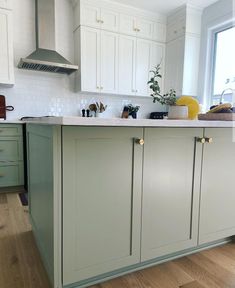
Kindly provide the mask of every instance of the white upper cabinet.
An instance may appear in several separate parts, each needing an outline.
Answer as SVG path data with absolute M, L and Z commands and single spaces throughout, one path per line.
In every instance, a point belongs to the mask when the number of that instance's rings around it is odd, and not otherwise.
M 120 33 L 125 34 L 136 36 L 136 20 L 134 16 L 124 14 L 120 14 L 120 30 L 119 28 Z
M 113 94 L 118 92 L 118 35 L 115 33 L 105 31 L 101 31 L 101 62 L 100 60 L 101 66 L 101 73 L 100 88 L 101 92 L 106 93 L 111 93 Z
M 12 8 L 12 4 L 11 1 L 13 0 L 0 0 L 0 8 L 7 9 L 11 9 Z
M 154 23 L 153 28 L 153 40 L 156 41 L 165 43 L 166 41 L 166 25 L 161 23 Z
M 153 70 L 157 65 L 161 63 L 161 68 L 160 72 L 162 76 L 163 77 L 158 79 L 160 80 L 158 80 L 161 91 L 162 92 L 164 92 L 164 85 L 165 67 L 165 45 L 160 43 L 154 42 L 152 42 L 151 45 L 151 49 L 150 64 L 149 71 Z M 149 78 L 149 80 L 152 74 L 150 73 Z M 149 94 L 150 96 L 151 92 L 149 89 Z
M 123 34 L 156 41 L 161 42 L 165 42 L 166 34 L 166 29 L 165 18 L 162 16 L 156 15 L 150 12 L 149 13 L 144 11 L 138 10 L 132 7 L 123 6 L 117 3 L 110 1 L 109 3 L 105 1 L 99 0 L 78 0 L 74 8 L 74 14 L 75 18 L 74 31 L 81 25 L 119 33 Z
M 165 62 L 165 50 L 166 26 L 164 23 L 164 17 L 160 18 L 157 15 L 121 5 L 111 1 L 108 3 L 102 0 L 79 0 L 74 8 L 75 18 L 75 41 L 76 61 L 80 68 L 77 73 L 78 77 L 78 83 L 76 83 L 77 91 L 126 95 L 145 96 L 151 95 L 147 84 L 150 76 L 150 69 L 155 67 L 161 62 L 163 66 Z
M 136 38 L 134 37 L 123 35 L 119 35 L 119 67 L 118 72 L 119 94 L 126 95 L 134 95 L 136 94 L 135 83 L 135 66 L 136 60 L 135 62 L 136 56 Z
M 146 19 L 140 18 L 136 18 L 136 25 L 137 37 L 145 38 L 153 40 L 153 22 Z
M 151 52 L 152 42 L 147 40 L 139 39 L 137 39 L 137 47 L 136 52 L 137 50 L 136 57 L 136 95 L 141 96 L 148 96 L 149 94 L 149 88 L 147 83 L 149 79 L 150 64 L 151 58 Z
M 81 25 L 86 26 L 103 29 L 106 30 L 117 32 L 118 31 L 119 23 L 119 14 L 114 11 L 93 6 L 87 5 L 82 5 L 81 10 Z
M 85 25 L 90 27 L 99 28 L 100 28 L 100 20 L 101 22 L 100 15 L 100 8 L 94 6 L 84 5 L 83 4 L 81 11 L 81 25 Z
M 110 32 L 88 27 L 80 27 L 75 33 L 76 50 L 78 54 L 76 56 L 76 61 L 80 68 L 78 74 L 78 82 L 79 82 L 77 86 L 79 91 L 102 93 L 113 93 L 113 94 L 118 92 L 118 85 L 117 81 L 118 77 L 118 34 Z
M 14 69 L 13 48 L 13 37 L 12 33 L 13 29 L 12 24 L 12 12 L 8 10 L 4 9 L 0 9 L 0 63 L 0 84 L 13 85 L 14 83 Z
M 118 32 L 119 26 L 119 14 L 116 12 L 111 10 L 105 9 L 101 9 L 101 14 L 100 18 L 101 22 L 101 29 L 107 30 L 115 32 Z
M 198 96 L 198 78 L 199 68 L 200 46 L 201 12 L 200 10 L 193 8 L 189 6 L 185 6 L 174 14 L 168 17 L 166 53 L 166 71 L 165 84 L 166 90 L 175 89 L 178 96 L 184 95 L 191 96 Z
M 93 92 L 100 92 L 100 31 L 92 28 L 84 27 L 81 30 L 81 42 L 82 44 L 80 48 L 81 50 L 81 55 L 79 55 L 80 58 L 81 88 L 82 91 Z

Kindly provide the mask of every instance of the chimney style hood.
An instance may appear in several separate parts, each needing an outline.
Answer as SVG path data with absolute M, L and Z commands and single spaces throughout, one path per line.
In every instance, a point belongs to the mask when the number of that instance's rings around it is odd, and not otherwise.
M 36 51 L 31 54 L 26 58 L 21 58 L 21 59 L 18 65 L 18 68 L 38 71 L 51 72 L 63 74 L 70 74 L 78 70 L 78 66 L 72 64 L 57 52 L 56 53 L 56 49 L 55 28 L 56 28 L 55 21 L 55 5 L 56 0 L 35 0 L 36 2 Z

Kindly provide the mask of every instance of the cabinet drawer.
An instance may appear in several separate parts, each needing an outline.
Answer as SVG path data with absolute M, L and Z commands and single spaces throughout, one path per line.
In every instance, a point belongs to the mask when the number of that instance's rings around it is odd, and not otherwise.
M 15 186 L 20 186 L 24 184 L 23 177 L 23 163 L 13 163 L 15 164 L 10 164 L 2 166 L 0 166 L 0 187 Z
M 16 161 L 23 160 L 23 151 L 22 138 L 20 137 L 11 137 L 10 139 L 5 137 L 0 137 L 0 163 L 2 163 L 2 161 Z
M 0 137 L 3 136 L 21 136 L 22 134 L 22 126 L 21 124 L 17 125 L 9 125 L 5 124 L 1 125 L 0 123 Z

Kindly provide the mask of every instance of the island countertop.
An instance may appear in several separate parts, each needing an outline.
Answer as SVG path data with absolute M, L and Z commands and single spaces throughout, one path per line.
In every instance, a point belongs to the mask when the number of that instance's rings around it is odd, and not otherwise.
M 29 119 L 23 122 L 30 123 L 46 125 L 76 126 L 112 127 L 193 127 L 200 127 L 204 128 L 208 127 L 225 128 L 231 128 L 235 127 L 235 121 L 212 121 L 190 120 L 170 120 L 166 119 L 162 120 L 142 119 L 131 119 L 111 118 L 107 119 L 99 118 L 85 118 L 73 116 L 67 116 L 63 117 L 41 117 Z

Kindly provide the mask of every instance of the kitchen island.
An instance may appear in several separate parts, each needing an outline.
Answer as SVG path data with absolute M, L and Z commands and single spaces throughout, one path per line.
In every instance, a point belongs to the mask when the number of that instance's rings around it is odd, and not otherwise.
M 233 122 L 209 121 L 90 119 L 75 117 L 52 117 L 36 119 L 27 124 L 28 166 L 29 176 L 30 215 L 34 233 L 44 263 L 54 287 L 85 287 L 97 283 L 171 259 L 230 241 L 235 233 L 235 210 L 233 206 L 235 195 L 231 180 L 234 176 L 235 148 Z

